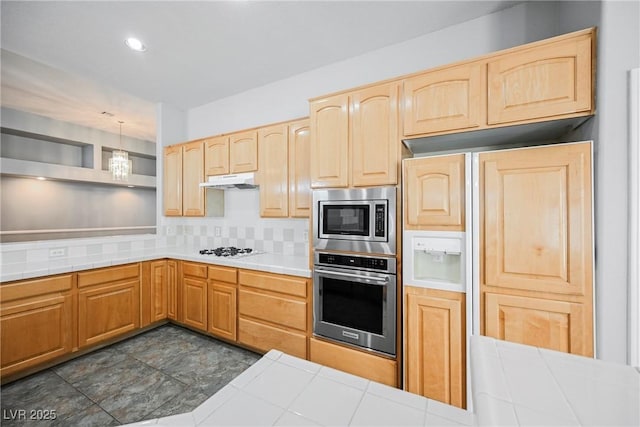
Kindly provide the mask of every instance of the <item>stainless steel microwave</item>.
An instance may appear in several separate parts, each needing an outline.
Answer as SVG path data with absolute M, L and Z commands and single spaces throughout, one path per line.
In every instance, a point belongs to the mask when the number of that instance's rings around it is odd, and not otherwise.
M 315 250 L 330 250 L 392 255 L 396 255 L 396 187 L 369 187 L 371 188 L 313 190 L 313 242 Z

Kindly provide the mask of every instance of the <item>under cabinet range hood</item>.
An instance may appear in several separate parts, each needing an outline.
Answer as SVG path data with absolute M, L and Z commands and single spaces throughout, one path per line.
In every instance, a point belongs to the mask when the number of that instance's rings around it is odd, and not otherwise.
M 242 173 L 225 175 L 209 176 L 206 182 L 199 184 L 201 186 L 199 187 L 225 189 L 252 189 L 257 188 L 255 181 L 255 174 L 251 171 L 246 173 Z

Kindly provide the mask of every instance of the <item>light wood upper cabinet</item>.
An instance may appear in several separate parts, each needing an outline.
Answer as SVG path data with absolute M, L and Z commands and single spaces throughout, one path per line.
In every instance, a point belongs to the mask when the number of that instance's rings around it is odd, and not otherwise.
M 306 119 L 289 124 L 289 215 L 292 217 L 309 217 L 311 210 L 311 193 L 310 170 L 310 129 L 309 120 Z
M 204 216 L 205 212 L 205 200 L 204 189 L 198 185 L 204 181 L 204 141 L 195 141 L 183 145 L 183 216 Z
M 260 168 L 259 172 L 260 212 L 260 217 L 287 217 L 289 197 L 288 172 L 287 164 L 288 158 L 288 129 L 286 124 L 282 124 L 258 129 L 258 151 Z
M 403 193 L 404 203 L 404 228 L 411 230 L 439 230 L 464 231 L 465 225 L 465 158 L 463 154 L 445 156 L 425 157 L 404 160 L 404 189 Z
M 530 48 L 524 46 L 520 49 L 500 55 L 488 62 L 488 82 L 489 86 L 488 105 L 488 124 L 495 124 L 526 121 L 534 121 L 554 116 L 559 118 L 593 111 L 593 95 L 592 91 L 593 75 L 592 55 L 594 31 L 587 31 L 571 37 Z
M 3 285 L 0 295 L 0 376 L 4 377 L 28 368 L 64 355 L 71 352 L 73 348 L 73 308 L 71 292 L 73 280 L 72 275 L 63 275 L 48 278 L 29 280 Z
M 250 131 L 235 133 L 229 136 L 229 173 L 238 173 L 256 171 L 258 167 L 257 131 L 253 130 Z
M 397 183 L 398 163 L 398 147 L 400 143 L 398 125 L 399 119 L 398 104 L 400 84 L 396 82 L 370 87 L 355 92 L 350 95 L 351 103 L 350 119 L 351 127 L 351 185 L 356 186 L 371 186 Z
M 474 128 L 483 125 L 486 121 L 486 63 L 479 61 L 427 72 L 404 80 L 404 135 L 408 136 Z
M 229 136 L 220 136 L 205 140 L 205 176 L 229 174 Z
M 124 333 L 138 329 L 140 324 L 140 271 L 139 264 L 130 264 L 125 266 L 113 267 L 78 273 L 78 342 L 80 347 L 90 346 L 118 336 Z
M 508 328 L 526 325 L 528 321 L 539 322 L 546 316 L 548 325 L 562 329 L 567 321 L 571 320 L 571 327 L 583 333 L 582 344 L 572 347 L 584 355 L 592 355 L 592 299 L 593 272 L 591 143 L 577 143 L 542 147 L 481 153 L 479 157 L 480 171 L 480 281 L 485 334 L 498 337 L 507 332 L 496 327 L 509 318 L 511 323 L 502 325 Z M 521 302 L 507 308 L 515 300 L 488 297 L 487 294 L 502 294 L 535 299 L 557 300 L 565 303 L 560 309 L 555 305 L 545 314 L 546 307 L 537 301 L 532 308 Z M 516 332 L 512 329 L 507 336 L 521 336 L 531 345 L 549 346 L 550 340 L 524 330 Z M 566 315 L 576 309 L 566 303 L 581 304 L 582 315 Z M 565 314 L 548 314 L 553 311 L 564 310 Z
M 407 391 L 462 408 L 466 408 L 466 371 L 465 294 L 461 293 L 405 286 L 405 346 L 406 352 L 405 387 Z
M 183 162 L 182 147 L 177 145 L 164 148 L 163 189 L 164 214 L 167 216 L 182 216 L 182 195 L 183 181 L 182 170 Z
M 314 101 L 310 102 L 311 159 L 310 169 L 311 173 L 311 188 L 339 187 L 348 187 L 349 183 L 349 97 L 346 93 Z

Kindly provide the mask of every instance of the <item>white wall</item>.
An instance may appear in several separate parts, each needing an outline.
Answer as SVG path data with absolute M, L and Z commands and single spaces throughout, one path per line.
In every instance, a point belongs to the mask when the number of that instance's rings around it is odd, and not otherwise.
M 308 99 L 333 92 L 414 72 L 492 52 L 498 50 L 557 35 L 556 11 L 558 5 L 548 2 L 534 2 L 520 5 L 394 45 L 327 66 L 192 109 L 187 112 L 187 125 L 188 139 L 194 139 L 301 117 L 308 116 Z
M 598 357 L 607 360 L 619 362 L 627 362 L 627 339 L 628 249 L 628 157 L 629 153 L 628 70 L 640 67 L 640 2 L 605 1 L 602 5 L 601 26 L 599 32 L 597 95 L 597 114 L 599 118 L 597 134 L 596 179 L 596 247 L 597 251 L 596 274 L 596 305 Z

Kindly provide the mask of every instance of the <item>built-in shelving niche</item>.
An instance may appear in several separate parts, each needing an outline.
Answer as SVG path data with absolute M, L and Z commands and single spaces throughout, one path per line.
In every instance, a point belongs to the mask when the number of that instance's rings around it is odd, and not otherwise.
M 124 146 L 132 162 L 133 172 L 125 183 L 113 181 L 108 171 L 108 162 L 112 152 L 119 148 L 93 143 L 88 143 L 6 127 L 0 127 L 0 168 L 3 175 L 30 177 L 44 177 L 50 179 L 91 183 L 106 185 L 121 185 L 125 184 L 138 187 L 151 188 L 156 188 L 156 156 L 151 154 L 147 147 L 146 153 L 135 152 Z
M 155 233 L 156 209 L 156 144 L 152 141 L 141 140 L 2 107 L 0 137 L 0 177 L 1 214 L 0 243 L 130 234 Z M 114 181 L 108 170 L 108 160 L 113 150 L 120 148 L 128 151 L 134 171 L 127 181 Z M 44 181 L 32 179 L 42 177 Z

